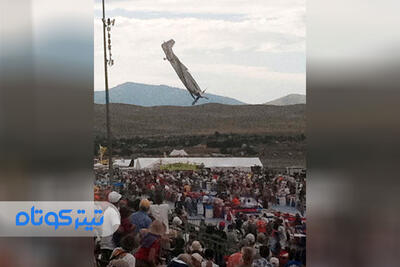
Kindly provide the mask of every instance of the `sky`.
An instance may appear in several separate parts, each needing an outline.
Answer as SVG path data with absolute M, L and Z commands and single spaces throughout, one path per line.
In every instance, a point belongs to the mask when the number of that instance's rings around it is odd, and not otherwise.
M 185 88 L 168 62 L 163 60 L 165 56 L 161 47 L 162 42 L 175 39 L 174 52 L 187 67 L 201 88 L 209 93 L 231 97 L 250 104 L 260 104 L 291 93 L 306 94 L 305 15 L 305 0 L 106 0 L 106 17 L 115 18 L 115 25 L 112 29 L 112 53 L 115 63 L 109 70 L 109 84 L 110 88 L 125 82 L 135 82 L 158 85 L 160 84 Z M 94 53 L 95 90 L 104 90 L 104 66 L 102 25 L 101 18 L 102 14 L 101 1 L 96 0 L 94 14 Z

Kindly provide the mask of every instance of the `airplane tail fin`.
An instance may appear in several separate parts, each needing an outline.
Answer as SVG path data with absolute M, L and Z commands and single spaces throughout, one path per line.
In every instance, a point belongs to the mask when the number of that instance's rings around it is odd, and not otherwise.
M 207 99 L 209 98 L 202 95 L 205 94 L 206 89 L 204 90 L 203 90 L 201 94 L 202 96 L 200 97 Z

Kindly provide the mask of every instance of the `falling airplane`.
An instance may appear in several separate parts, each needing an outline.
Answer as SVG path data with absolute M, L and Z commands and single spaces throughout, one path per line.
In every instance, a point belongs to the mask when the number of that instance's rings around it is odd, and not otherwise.
M 202 91 L 192 76 L 189 72 L 187 67 L 181 63 L 177 56 L 173 53 L 172 48 L 175 43 L 176 42 L 172 39 L 164 43 L 161 46 L 166 56 L 163 60 L 168 60 L 174 69 L 180 79 L 193 98 L 194 100 L 192 104 L 193 105 L 201 98 L 209 99 L 203 95 L 206 90 Z

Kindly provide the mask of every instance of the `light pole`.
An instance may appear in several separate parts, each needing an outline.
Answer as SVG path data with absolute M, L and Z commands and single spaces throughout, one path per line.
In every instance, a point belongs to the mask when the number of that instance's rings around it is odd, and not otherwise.
M 109 98 L 108 75 L 108 65 L 112 66 L 114 61 L 111 57 L 111 36 L 110 32 L 111 30 L 111 26 L 114 26 L 115 20 L 110 21 L 109 17 L 106 21 L 105 14 L 105 0 L 102 0 L 103 18 L 102 16 L 103 28 L 104 54 L 104 59 L 105 81 L 105 88 L 106 110 L 106 117 L 107 139 L 107 143 L 109 157 L 108 161 L 109 167 L 109 175 L 110 185 L 113 181 L 113 166 L 112 157 L 113 151 L 112 146 L 111 127 L 110 123 L 109 106 Z M 106 29 L 108 32 L 108 46 L 109 54 L 107 58 L 107 54 Z

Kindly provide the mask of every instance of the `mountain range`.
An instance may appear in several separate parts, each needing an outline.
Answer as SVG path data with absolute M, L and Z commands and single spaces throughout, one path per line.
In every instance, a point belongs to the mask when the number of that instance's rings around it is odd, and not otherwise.
M 110 103 L 128 104 L 148 107 L 153 106 L 191 106 L 193 100 L 187 90 L 175 87 L 164 85 L 154 85 L 131 82 L 127 82 L 114 87 L 109 90 L 110 99 Z M 306 96 L 301 94 L 290 94 L 263 104 L 268 105 L 275 105 L 279 106 L 301 104 L 306 104 Z M 246 103 L 233 98 L 207 93 L 204 95 L 210 99 L 199 99 L 198 104 L 214 103 L 230 105 L 245 105 Z M 105 104 L 105 95 L 104 91 L 94 91 L 94 103 L 99 104 Z
M 306 95 L 298 94 L 290 94 L 283 97 L 265 103 L 265 105 L 273 105 L 282 106 L 287 105 L 302 104 L 306 104 Z
M 129 104 L 143 106 L 189 106 L 192 104 L 193 100 L 188 91 L 183 89 L 162 85 L 153 85 L 131 82 L 127 82 L 110 89 L 109 91 L 110 99 L 110 103 L 114 103 Z M 210 99 L 199 99 L 198 104 L 213 103 L 232 105 L 246 104 L 233 98 L 231 98 L 207 93 L 204 95 Z M 105 95 L 104 91 L 94 91 L 94 103 L 99 104 L 105 104 Z

